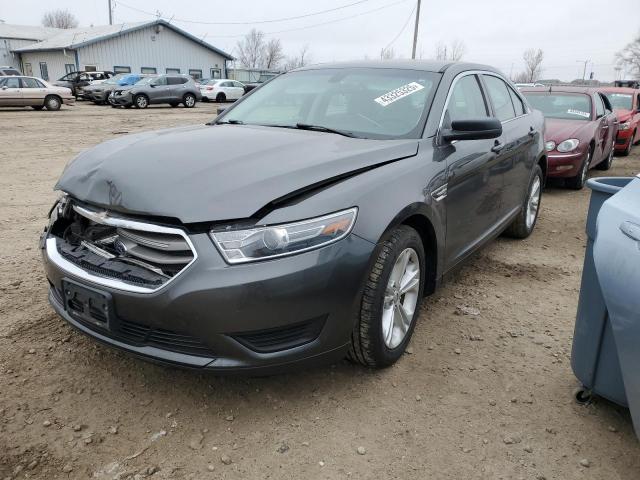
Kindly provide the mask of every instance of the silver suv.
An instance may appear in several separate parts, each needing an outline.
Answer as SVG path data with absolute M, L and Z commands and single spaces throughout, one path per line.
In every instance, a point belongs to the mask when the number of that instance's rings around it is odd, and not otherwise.
M 110 94 L 108 99 L 110 104 L 114 106 L 118 106 L 144 108 L 151 104 L 169 104 L 173 107 L 177 107 L 181 102 L 187 108 L 193 108 L 196 102 L 201 100 L 201 94 L 194 81 L 190 76 L 184 75 L 158 75 L 160 76 L 147 77 L 142 79 L 132 86 L 122 87 L 117 88 Z

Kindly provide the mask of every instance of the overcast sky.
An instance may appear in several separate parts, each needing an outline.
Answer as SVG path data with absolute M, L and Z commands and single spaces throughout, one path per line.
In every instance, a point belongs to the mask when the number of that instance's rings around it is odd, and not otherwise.
M 466 46 L 465 60 L 491 64 L 508 75 L 523 70 L 522 52 L 529 47 L 544 49 L 543 78 L 559 78 L 566 81 L 581 77 L 585 60 L 589 60 L 587 74 L 592 70 L 597 79 L 610 81 L 616 77 L 614 54 L 628 43 L 640 30 L 640 0 L 627 0 L 614 6 L 606 0 L 457 0 L 444 1 L 422 0 L 418 51 L 424 59 L 433 57 L 436 43 L 462 40 Z M 152 16 L 128 7 L 149 12 L 160 11 L 162 15 L 180 27 L 233 54 L 239 37 L 254 27 L 281 39 L 286 53 L 295 55 L 303 45 L 308 44 L 314 62 L 370 58 L 378 58 L 381 50 L 397 37 L 391 46 L 399 57 L 410 58 L 416 0 L 364 0 L 348 7 L 325 13 L 292 20 L 264 23 L 250 23 L 303 15 L 352 4 L 358 0 L 325 0 L 318 2 L 290 0 L 114 0 L 114 23 L 150 20 Z M 107 0 L 20 0 L 11 2 L 2 0 L 0 4 L 0 20 L 13 24 L 39 25 L 44 12 L 52 8 L 66 8 L 77 16 L 82 26 L 108 24 Z M 247 22 L 247 25 L 216 25 L 185 22 L 181 20 L 197 22 Z

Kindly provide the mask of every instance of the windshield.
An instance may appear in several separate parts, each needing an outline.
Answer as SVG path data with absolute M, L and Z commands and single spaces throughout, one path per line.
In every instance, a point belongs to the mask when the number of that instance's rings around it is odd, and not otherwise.
M 631 94 L 609 93 L 605 91 L 605 94 L 611 103 L 614 110 L 631 110 L 632 108 L 633 98 Z
M 542 93 L 524 92 L 525 96 L 533 108 L 541 111 L 545 117 L 550 118 L 574 120 L 591 120 L 591 101 L 588 95 L 583 94 L 563 93 Z
M 222 123 L 228 122 L 294 128 L 299 124 L 314 125 L 342 131 L 361 138 L 418 138 L 422 132 L 422 126 L 440 74 L 425 71 L 378 68 L 345 68 L 308 70 L 284 74 L 269 82 L 239 103 L 218 121 Z

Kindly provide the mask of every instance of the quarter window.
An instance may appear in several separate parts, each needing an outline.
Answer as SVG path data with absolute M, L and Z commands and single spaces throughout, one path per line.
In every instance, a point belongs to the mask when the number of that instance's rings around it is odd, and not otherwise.
M 509 87 L 508 90 L 514 107 L 516 116 L 524 115 L 526 113 L 526 109 L 522 101 L 512 88 Z
M 505 121 L 515 117 L 516 116 L 513 104 L 506 83 L 497 77 L 489 75 L 483 75 L 484 80 L 495 111 L 495 116 L 501 121 Z
M 484 118 L 488 117 L 488 113 L 484 97 L 476 76 L 474 75 L 466 75 L 457 81 L 448 102 L 445 117 L 445 125 L 449 126 L 452 121 Z

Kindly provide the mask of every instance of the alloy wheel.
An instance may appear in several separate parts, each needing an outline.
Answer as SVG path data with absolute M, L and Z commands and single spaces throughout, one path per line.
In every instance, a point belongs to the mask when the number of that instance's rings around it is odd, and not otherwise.
M 531 229 L 537 217 L 539 206 L 541 194 L 541 181 L 539 176 L 536 176 L 531 186 L 527 203 L 526 219 L 526 223 L 527 229 Z
M 188 107 L 193 107 L 195 104 L 195 97 L 191 96 L 192 95 L 187 95 L 185 99 L 185 105 Z
M 139 108 L 146 108 L 147 106 L 147 101 L 146 97 L 142 96 L 140 96 L 136 98 L 136 106 Z
M 390 275 L 385 293 L 382 316 L 382 332 L 385 345 L 390 349 L 396 348 L 403 342 L 410 327 L 419 298 L 421 276 L 419 258 L 417 252 L 412 248 L 407 248 L 400 253 L 396 261 Z

